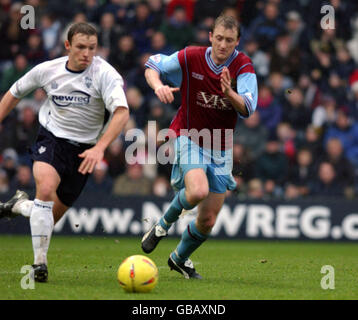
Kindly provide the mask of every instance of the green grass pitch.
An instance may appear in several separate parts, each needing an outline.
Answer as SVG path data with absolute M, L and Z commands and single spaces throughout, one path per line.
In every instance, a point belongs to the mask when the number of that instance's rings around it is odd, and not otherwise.
M 196 299 L 200 300 L 279 299 L 287 300 L 306 299 L 312 300 L 325 299 L 358 299 L 358 243 L 333 243 L 274 241 L 209 240 L 191 256 L 198 270 L 205 280 L 185 280 L 181 275 L 167 267 L 167 259 L 170 252 L 176 246 L 178 239 L 167 238 L 163 240 L 152 254 L 148 255 L 157 264 L 159 271 L 159 281 L 157 286 L 150 294 L 125 293 L 117 282 L 116 275 L 117 269 L 121 261 L 128 256 L 135 254 L 142 254 L 140 247 L 140 238 L 102 237 L 77 236 L 69 237 L 54 235 L 52 239 L 48 257 L 49 261 L 49 283 L 36 283 L 34 290 L 21 288 L 20 283 L 23 276 L 20 272 L 21 267 L 32 263 L 33 256 L 30 236 L 17 236 L 1 235 L 0 240 L 0 300 L 35 299 L 89 299 L 108 300 L 113 299 L 136 300 L 191 300 Z M 334 289 L 322 290 L 320 281 L 325 275 L 320 272 L 323 265 L 331 265 L 334 269 Z

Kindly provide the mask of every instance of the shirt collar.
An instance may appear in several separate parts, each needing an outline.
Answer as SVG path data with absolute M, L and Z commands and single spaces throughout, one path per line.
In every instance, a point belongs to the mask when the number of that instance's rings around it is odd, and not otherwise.
M 231 63 L 237 56 L 240 53 L 235 49 L 228 59 L 224 63 L 220 65 L 216 65 L 214 61 L 213 61 L 211 57 L 212 47 L 208 47 L 206 50 L 205 54 L 205 58 L 207 63 L 210 68 L 215 74 L 219 74 L 221 73 L 224 66 L 228 67 Z

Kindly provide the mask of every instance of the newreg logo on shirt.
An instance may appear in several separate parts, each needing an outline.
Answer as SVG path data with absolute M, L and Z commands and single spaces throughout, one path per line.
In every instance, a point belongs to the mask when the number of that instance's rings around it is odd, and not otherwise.
M 78 105 L 88 105 L 90 100 L 90 95 L 85 92 L 77 90 L 74 91 L 73 91 L 68 95 L 52 95 L 52 100 L 57 106 L 61 107 L 65 107 L 71 105 L 75 106 Z

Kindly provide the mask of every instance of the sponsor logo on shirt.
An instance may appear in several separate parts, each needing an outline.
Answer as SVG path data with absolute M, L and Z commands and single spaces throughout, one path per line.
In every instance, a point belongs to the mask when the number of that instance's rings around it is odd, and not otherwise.
M 77 90 L 73 91 L 68 95 L 52 95 L 52 100 L 57 106 L 61 107 L 65 107 L 71 105 L 75 106 L 78 105 L 88 105 L 90 100 L 90 95 L 82 91 Z
M 215 95 L 207 93 L 203 91 L 199 91 L 201 92 L 198 92 L 196 97 L 197 99 L 196 104 L 204 108 L 216 109 L 221 110 L 232 110 L 232 107 L 229 101 L 226 97 L 222 97 L 218 95 Z
M 199 80 L 203 80 L 204 78 L 204 76 L 195 72 L 192 72 L 192 77 Z

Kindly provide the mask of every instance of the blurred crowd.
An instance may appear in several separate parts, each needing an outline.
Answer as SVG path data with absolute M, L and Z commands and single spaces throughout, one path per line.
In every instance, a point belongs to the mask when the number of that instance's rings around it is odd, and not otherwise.
M 125 160 L 125 153 L 130 143 L 123 138 L 131 129 L 138 128 L 147 131 L 148 121 L 155 121 L 157 131 L 167 127 L 180 104 L 179 93 L 171 105 L 164 105 L 154 95 L 144 79 L 144 64 L 150 55 L 160 53 L 169 55 L 188 45 L 210 46 L 208 34 L 216 17 L 222 12 L 236 17 L 241 22 L 242 34 L 238 50 L 245 52 L 252 60 L 258 79 L 259 90 L 257 110 L 249 119 L 239 119 L 235 132 L 233 173 L 237 183 L 237 189 L 229 193 L 230 197 L 245 199 L 292 199 L 312 197 L 344 197 L 350 199 L 358 197 L 358 3 L 354 0 L 164 0 L 133 1 L 127 0 L 46 0 L 32 0 L 24 1 L 0 0 L 0 95 L 4 94 L 16 80 L 37 64 L 65 54 L 63 43 L 69 27 L 73 22 L 86 21 L 96 25 L 99 33 L 98 54 L 115 67 L 123 77 L 131 116 L 124 133 L 113 142 L 106 152 L 104 160 L 90 177 L 85 192 L 102 192 L 115 195 L 153 195 L 161 197 L 171 196 L 170 177 L 171 165 L 130 163 Z M 39 126 L 37 116 L 39 108 L 46 97 L 41 88 L 22 100 L 0 126 L 0 194 L 16 189 L 35 190 L 27 148 L 34 141 Z M 21 7 L 26 4 L 34 6 L 36 15 L 35 30 L 23 30 L 20 25 Z M 322 28 L 321 21 L 325 14 L 320 11 L 323 4 L 334 7 L 334 29 Z M 138 157 L 148 157 L 144 148 L 142 153 Z

